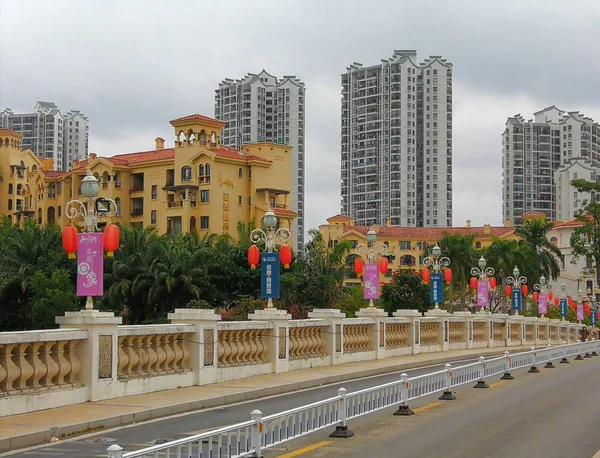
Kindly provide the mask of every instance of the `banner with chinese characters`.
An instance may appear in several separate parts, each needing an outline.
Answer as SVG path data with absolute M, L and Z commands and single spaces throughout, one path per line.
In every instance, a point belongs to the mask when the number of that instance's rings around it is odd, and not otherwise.
M 539 295 L 538 304 L 538 313 L 542 315 L 546 315 L 547 313 L 547 304 L 548 304 L 547 300 L 547 296 L 545 294 L 541 294 Z
M 379 265 L 376 263 L 370 263 L 365 265 L 364 274 L 364 299 L 379 299 Z
M 598 321 L 597 319 L 600 312 L 600 311 L 596 311 L 592 310 L 591 315 L 591 322 L 592 326 L 596 326 Z
M 485 307 L 489 306 L 489 285 L 488 281 L 484 280 L 478 280 L 477 287 L 477 307 Z
M 560 312 L 562 317 L 566 317 L 568 312 L 567 307 L 568 307 L 568 303 L 567 299 L 560 299 Z
M 280 270 L 279 266 L 280 260 L 279 253 L 265 253 L 267 252 L 261 254 L 261 298 L 266 299 L 273 298 L 278 299 L 280 294 L 279 291 L 279 283 Z
M 583 321 L 584 319 L 584 310 L 583 303 L 579 302 L 577 305 L 577 320 L 579 321 Z
M 436 303 L 438 304 L 443 303 L 443 282 L 444 278 L 442 273 L 432 273 L 430 279 L 431 284 L 430 295 L 430 302 L 435 304 Z
M 522 306 L 522 296 L 521 289 L 516 287 L 513 287 L 512 292 L 512 309 L 516 311 L 520 311 Z
M 77 259 L 77 296 L 103 296 L 103 234 L 99 232 L 97 233 L 84 233 L 78 234 L 79 241 Z

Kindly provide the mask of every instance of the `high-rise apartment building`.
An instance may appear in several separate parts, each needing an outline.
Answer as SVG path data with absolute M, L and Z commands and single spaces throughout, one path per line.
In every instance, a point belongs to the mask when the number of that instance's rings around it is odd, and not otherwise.
M 415 50 L 397 50 L 390 59 L 382 60 L 381 64 L 365 67 L 359 63 L 353 63 L 342 76 L 341 157 L 341 180 L 342 214 L 353 218 L 357 225 L 384 224 L 424 227 L 452 227 L 452 64 L 440 56 L 432 56 L 419 64 Z
M 520 225 L 522 221 L 521 215 L 529 211 L 538 211 L 543 213 L 550 219 L 555 220 L 564 217 L 564 211 L 558 212 L 557 202 L 563 200 L 562 207 L 571 214 L 576 202 L 567 203 L 562 196 L 563 191 L 572 195 L 574 190 L 561 184 L 560 195 L 556 185 L 555 173 L 563 166 L 571 164 L 574 159 L 582 159 L 588 167 L 594 168 L 600 166 L 600 128 L 596 122 L 576 111 L 564 112 L 553 105 L 533 114 L 534 118 L 526 121 L 520 114 L 508 118 L 502 138 L 503 158 L 503 218 L 513 225 Z
M 294 224 L 296 249 L 301 252 L 304 238 L 304 214 L 305 144 L 305 84 L 294 76 L 274 77 L 264 70 L 258 74 L 248 74 L 242 79 L 225 79 L 220 83 L 215 96 L 215 117 L 226 123 L 222 133 L 221 144 L 240 150 L 244 144 L 258 142 L 272 142 L 289 145 L 293 148 L 292 189 L 291 208 L 298 214 Z
M 82 160 L 88 157 L 88 119 L 78 111 L 73 111 L 63 114 L 54 103 L 38 101 L 32 113 L 17 114 L 8 108 L 0 113 L 0 128 L 10 129 L 22 135 L 22 148 L 32 150 L 38 157 L 53 160 L 55 170 L 70 170 L 73 160 Z

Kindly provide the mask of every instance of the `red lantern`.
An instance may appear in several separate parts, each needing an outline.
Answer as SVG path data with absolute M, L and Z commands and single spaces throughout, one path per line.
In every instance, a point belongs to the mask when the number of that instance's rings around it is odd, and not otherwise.
M 495 289 L 497 285 L 495 277 L 491 277 L 489 280 L 489 285 L 491 289 Z
M 78 247 L 78 233 L 76 228 L 72 225 L 68 225 L 63 228 L 62 235 L 62 243 L 63 247 L 68 254 L 68 259 L 76 259 L 76 254 Z
M 364 270 L 364 263 L 361 257 L 356 257 L 354 261 L 354 268 L 355 272 L 358 276 L 362 275 L 362 274 Z
M 508 297 L 510 297 L 512 293 L 512 287 L 509 285 L 508 284 L 505 288 L 505 295 Z
M 430 280 L 430 273 L 429 269 L 423 269 L 421 272 L 421 276 L 425 284 L 429 284 Z
M 547 296 L 549 300 L 552 300 L 554 296 L 552 291 L 549 291 Z
M 533 300 L 537 302 L 538 300 L 539 302 L 539 293 L 536 291 L 534 291 L 533 294 Z
M 249 247 L 248 254 L 248 262 L 252 270 L 254 270 L 259 262 L 260 257 L 260 253 L 259 248 L 255 245 L 251 245 L 253 246 Z
M 107 252 L 107 257 L 113 257 L 115 250 L 119 248 L 120 230 L 117 225 L 111 223 L 106 226 L 104 230 L 104 234 L 103 239 L 104 247 Z
M 574 302 L 572 298 L 573 297 L 568 296 L 567 301 L 569 306 L 573 306 Z
M 280 247 L 280 260 L 283 265 L 285 269 L 289 269 L 290 265 L 292 261 L 292 256 L 291 247 L 288 245 L 284 245 Z
M 555 306 L 559 306 L 560 302 L 558 297 L 556 297 L 555 296 L 554 301 Z
M 528 288 L 527 285 L 522 285 L 521 289 L 522 291 L 523 296 L 527 296 L 528 292 Z
M 470 280 L 470 285 L 471 289 L 476 290 L 477 288 L 478 281 L 477 278 L 473 277 Z
M 446 268 L 445 270 L 444 268 L 444 279 L 447 284 L 451 283 L 453 277 L 453 273 L 451 269 L 450 268 Z
M 385 257 L 381 257 L 381 258 L 379 261 L 379 270 L 381 274 L 386 274 L 388 269 L 389 262 L 387 258 Z

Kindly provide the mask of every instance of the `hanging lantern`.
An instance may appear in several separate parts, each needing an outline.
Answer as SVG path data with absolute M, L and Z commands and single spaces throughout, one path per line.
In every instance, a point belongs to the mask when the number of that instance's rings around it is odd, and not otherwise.
M 560 304 L 559 298 L 557 296 L 556 298 L 555 296 L 554 301 L 555 306 L 559 306 Z
M 549 300 L 552 300 L 554 296 L 552 291 L 549 291 L 547 296 Z
M 423 269 L 421 272 L 421 276 L 425 284 L 429 284 L 431 274 L 429 269 Z
M 280 260 L 283 265 L 285 269 L 289 269 L 290 265 L 292 261 L 292 254 L 291 249 L 289 245 L 284 245 L 280 247 Z
M 72 225 L 68 225 L 63 228 L 62 235 L 62 243 L 63 247 L 68 254 L 68 259 L 76 259 L 76 254 L 78 247 L 78 233 L 76 227 Z
M 571 296 L 568 296 L 567 301 L 569 306 L 573 306 L 574 302 Z
M 111 223 L 106 226 L 104 230 L 104 234 L 103 239 L 104 247 L 107 252 L 107 257 L 113 257 L 115 250 L 119 248 L 120 230 L 117 225 Z
M 527 296 L 528 292 L 528 288 L 527 285 L 522 285 L 521 289 L 523 296 Z
M 537 302 L 538 300 L 539 302 L 539 293 L 536 291 L 534 291 L 532 297 L 533 295 L 533 300 Z
M 362 274 L 364 270 L 364 263 L 362 259 L 363 258 L 357 257 L 354 260 L 354 268 L 355 272 L 358 276 L 362 275 Z
M 445 270 L 444 268 L 444 279 L 447 284 L 451 283 L 453 277 L 453 273 L 451 269 L 450 268 L 446 268 Z
M 495 289 L 497 285 L 495 277 L 491 277 L 489 280 L 489 285 L 491 289 Z
M 512 287 L 509 285 L 508 284 L 505 288 L 505 295 L 508 297 L 510 297 L 512 293 Z
M 379 261 L 379 270 L 381 274 L 386 274 L 388 269 L 389 262 L 387 258 L 385 257 L 381 257 L 381 258 Z
M 473 277 L 470 280 L 470 285 L 471 289 L 476 290 L 477 288 L 478 281 L 477 278 Z
M 255 245 L 253 245 L 249 247 L 248 252 L 248 262 L 252 270 L 254 270 L 259 262 L 260 257 L 260 253 L 259 248 Z

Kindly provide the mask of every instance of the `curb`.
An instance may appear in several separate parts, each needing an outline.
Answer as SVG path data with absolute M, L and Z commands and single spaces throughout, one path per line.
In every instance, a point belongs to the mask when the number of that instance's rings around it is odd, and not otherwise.
M 469 359 L 482 354 L 483 348 L 471 353 L 462 355 L 433 357 L 421 361 L 408 363 L 401 363 L 380 368 L 363 369 L 352 373 L 332 376 L 325 376 L 300 382 L 255 389 L 244 392 L 215 397 L 202 400 L 154 408 L 151 407 L 137 412 L 97 419 L 89 421 L 55 427 L 29 433 L 0 439 L 0 453 L 4 453 L 47 443 L 54 437 L 71 436 L 86 433 L 90 433 L 143 421 L 165 417 L 172 415 L 221 406 L 302 390 L 345 381 L 349 381 L 371 376 L 382 375 L 389 373 Z M 485 352 L 485 357 L 502 356 L 507 347 L 500 347 L 497 352 Z M 522 348 L 512 347 L 516 350 Z

